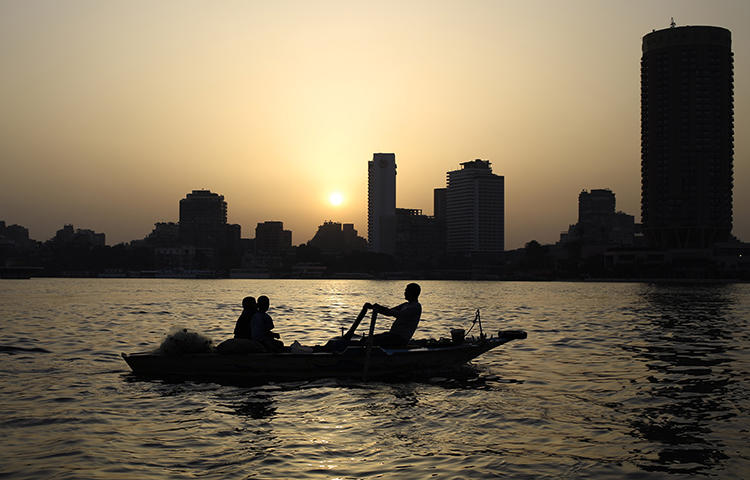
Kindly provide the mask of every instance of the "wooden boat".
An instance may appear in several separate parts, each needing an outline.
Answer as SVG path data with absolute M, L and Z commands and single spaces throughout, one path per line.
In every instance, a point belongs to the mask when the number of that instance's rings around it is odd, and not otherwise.
M 287 347 L 281 352 L 220 354 L 216 351 L 175 355 L 167 355 L 159 353 L 145 353 L 121 354 L 124 359 L 136 375 L 163 378 L 180 378 L 241 381 L 274 381 L 326 378 L 395 378 L 407 376 L 425 376 L 457 369 L 471 360 L 492 349 L 513 340 L 526 338 L 526 331 L 499 331 L 497 336 L 481 335 L 477 337 L 434 340 L 417 340 L 402 348 L 389 348 L 369 345 L 365 342 L 351 343 L 340 351 L 331 351 L 323 347 L 314 347 L 306 351 L 296 351 Z

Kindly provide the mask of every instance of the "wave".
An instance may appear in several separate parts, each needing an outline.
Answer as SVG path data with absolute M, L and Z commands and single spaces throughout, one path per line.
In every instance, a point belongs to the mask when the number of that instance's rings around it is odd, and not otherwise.
M 22 352 L 47 353 L 53 353 L 43 348 L 37 347 L 28 348 L 24 347 L 8 346 L 0 345 L 0 353 L 8 353 L 10 354 Z

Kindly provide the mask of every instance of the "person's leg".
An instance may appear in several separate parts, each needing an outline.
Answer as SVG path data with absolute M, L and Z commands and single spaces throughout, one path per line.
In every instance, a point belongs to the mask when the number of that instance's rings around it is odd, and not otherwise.
M 373 345 L 384 347 L 395 347 L 404 346 L 406 342 L 405 342 L 399 337 L 395 335 L 390 332 L 386 332 L 373 335 Z

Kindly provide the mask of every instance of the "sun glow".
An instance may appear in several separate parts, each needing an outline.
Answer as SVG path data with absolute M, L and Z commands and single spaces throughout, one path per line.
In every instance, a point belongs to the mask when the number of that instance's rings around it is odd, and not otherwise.
M 332 192 L 329 196 L 329 203 L 334 206 L 339 206 L 343 203 L 344 199 L 342 193 L 338 192 Z

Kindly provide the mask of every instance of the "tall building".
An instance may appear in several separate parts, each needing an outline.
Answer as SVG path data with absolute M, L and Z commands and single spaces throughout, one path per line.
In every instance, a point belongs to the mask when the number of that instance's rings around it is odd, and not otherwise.
M 609 216 L 615 212 L 615 195 L 610 189 L 593 189 L 590 191 L 583 190 L 579 195 L 579 205 L 578 223 L 589 222 L 593 223 L 597 222 L 600 218 Z
M 292 243 L 292 231 L 283 229 L 283 222 L 279 221 L 266 221 L 257 224 L 255 231 L 255 246 L 256 252 L 260 252 L 270 254 L 279 254 L 291 249 Z
M 396 203 L 396 166 L 394 153 L 375 153 L 372 160 L 368 162 L 368 243 L 371 251 L 394 254 L 395 219 Z
M 443 188 L 435 188 L 433 197 L 434 215 L 434 220 L 436 232 L 436 251 L 438 256 L 443 256 L 446 252 L 446 221 L 447 209 L 446 200 L 447 190 L 444 186 Z
M 224 245 L 226 239 L 227 211 L 227 204 L 222 196 L 207 190 L 193 190 L 192 193 L 187 194 L 186 198 L 179 200 L 179 232 L 181 240 L 186 243 L 198 247 L 213 248 Z
M 447 250 L 448 253 L 470 254 L 483 253 L 500 253 L 504 251 L 504 177 L 492 173 L 490 161 L 477 160 L 461 163 L 461 169 L 447 172 L 447 186 L 445 194 L 445 219 Z
M 439 228 L 435 218 L 423 214 L 421 209 L 397 208 L 395 217 L 396 221 L 395 252 L 400 262 L 405 265 L 416 263 L 422 263 L 436 261 L 443 252 Z
M 641 208 L 643 232 L 651 246 L 659 248 L 705 248 L 730 237 L 732 225 L 733 149 L 733 57 L 730 31 L 720 27 L 700 26 L 675 27 L 673 23 L 671 28 L 652 32 L 643 37 L 641 67 L 641 103 L 642 191 Z

